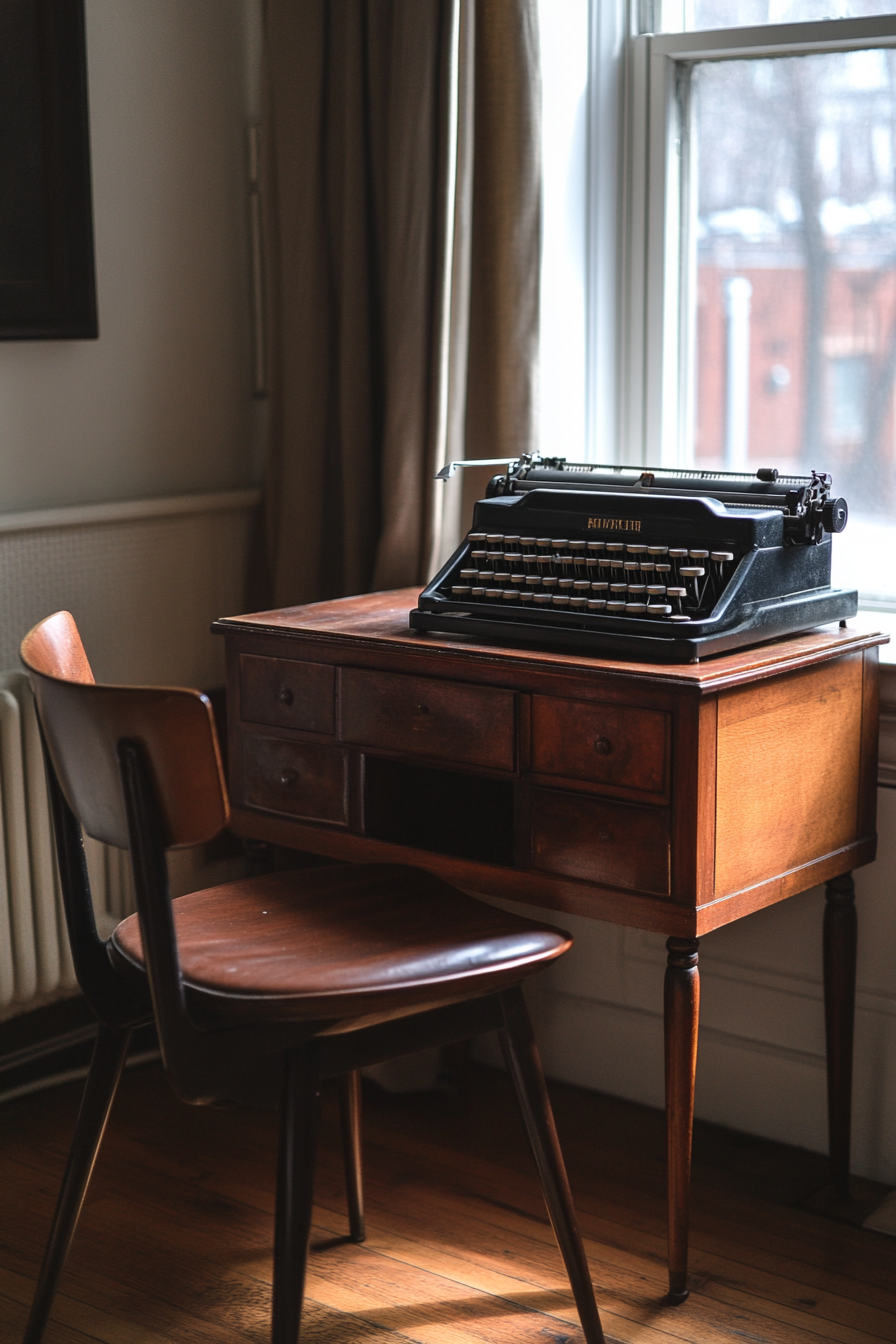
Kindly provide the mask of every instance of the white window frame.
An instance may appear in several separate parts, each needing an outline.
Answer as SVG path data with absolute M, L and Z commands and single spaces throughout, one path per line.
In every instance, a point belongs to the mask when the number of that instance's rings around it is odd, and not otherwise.
M 651 17 L 654 6 L 631 0 L 628 12 L 629 36 L 623 59 L 617 255 L 620 279 L 616 330 L 618 357 L 617 429 L 618 461 L 649 465 L 685 465 L 693 409 L 689 367 L 694 338 L 690 316 L 689 288 L 694 282 L 694 259 L 679 218 L 681 199 L 692 199 L 688 183 L 687 96 L 690 82 L 686 75 L 692 62 L 852 51 L 864 48 L 896 46 L 896 15 L 660 34 L 634 32 L 637 20 Z M 589 326 L 592 378 L 595 359 L 606 354 L 606 344 L 598 345 L 593 321 Z M 599 15 L 602 0 L 592 0 L 592 12 Z M 596 246 L 593 220 L 591 246 Z

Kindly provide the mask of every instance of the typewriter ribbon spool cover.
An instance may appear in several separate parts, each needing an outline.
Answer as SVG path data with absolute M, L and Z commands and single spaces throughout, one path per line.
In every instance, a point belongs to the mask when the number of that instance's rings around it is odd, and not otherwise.
M 687 662 L 851 617 L 857 612 L 857 592 L 831 588 L 831 536 L 847 526 L 847 501 L 833 497 L 829 475 L 781 476 L 773 469 L 760 469 L 755 475 L 566 463 L 566 459 L 523 456 L 490 482 L 486 498 L 475 504 L 471 529 L 453 556 L 425 588 L 408 620 L 412 629 L 504 642 L 567 647 L 576 651 L 665 662 Z M 482 463 L 451 463 L 438 474 L 444 480 L 459 466 Z

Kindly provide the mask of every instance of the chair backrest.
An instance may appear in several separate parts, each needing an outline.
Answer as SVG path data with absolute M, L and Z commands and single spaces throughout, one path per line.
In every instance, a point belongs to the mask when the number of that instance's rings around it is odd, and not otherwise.
M 129 836 L 117 751 L 121 741 L 138 742 L 147 760 L 156 790 L 168 847 L 198 844 L 215 837 L 228 822 L 229 807 L 211 705 L 206 696 L 191 689 L 100 685 L 95 681 L 74 620 L 68 612 L 58 612 L 35 626 L 21 643 L 21 656 L 29 674 L 49 754 L 67 803 L 87 833 L 95 839 L 127 849 Z

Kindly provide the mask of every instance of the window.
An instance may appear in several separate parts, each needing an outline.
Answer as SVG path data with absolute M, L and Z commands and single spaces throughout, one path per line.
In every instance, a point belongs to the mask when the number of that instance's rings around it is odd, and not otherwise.
M 896 1 L 885 0 L 590 0 L 588 91 L 576 84 L 577 109 L 588 108 L 586 144 L 568 115 L 563 149 L 558 151 L 557 78 L 545 60 L 545 282 L 552 285 L 544 330 L 542 450 L 595 459 L 735 469 L 771 466 L 790 472 L 829 471 L 850 506 L 850 524 L 834 545 L 835 583 L 859 588 L 865 605 L 896 606 Z M 541 0 L 542 49 L 568 41 L 567 70 L 581 60 L 584 0 Z M 586 222 L 579 285 L 582 318 L 569 306 L 557 317 L 557 236 L 574 237 L 575 220 Z M 565 164 L 564 222 L 556 174 Z M 561 37 L 560 12 L 579 37 Z M 580 370 L 586 392 L 577 394 L 570 370 Z M 574 401 L 582 416 L 574 425 L 568 409 Z M 568 77 L 564 92 L 571 109 L 573 80 Z M 551 367 L 566 370 L 563 390 Z M 565 426 L 556 410 L 566 400 Z

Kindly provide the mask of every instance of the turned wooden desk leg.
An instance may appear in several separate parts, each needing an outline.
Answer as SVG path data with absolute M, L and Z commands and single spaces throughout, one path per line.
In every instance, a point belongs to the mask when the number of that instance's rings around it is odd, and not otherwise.
M 849 1192 L 852 1081 L 857 942 L 857 922 L 854 881 L 850 873 L 827 882 L 823 934 L 823 965 L 826 1037 L 830 1170 L 835 1195 L 845 1198 Z
M 690 1207 L 691 1155 L 699 1012 L 698 940 L 671 937 L 667 940 L 668 957 L 664 988 L 666 1111 L 668 1168 L 669 1301 L 678 1304 L 688 1297 L 687 1272 Z

